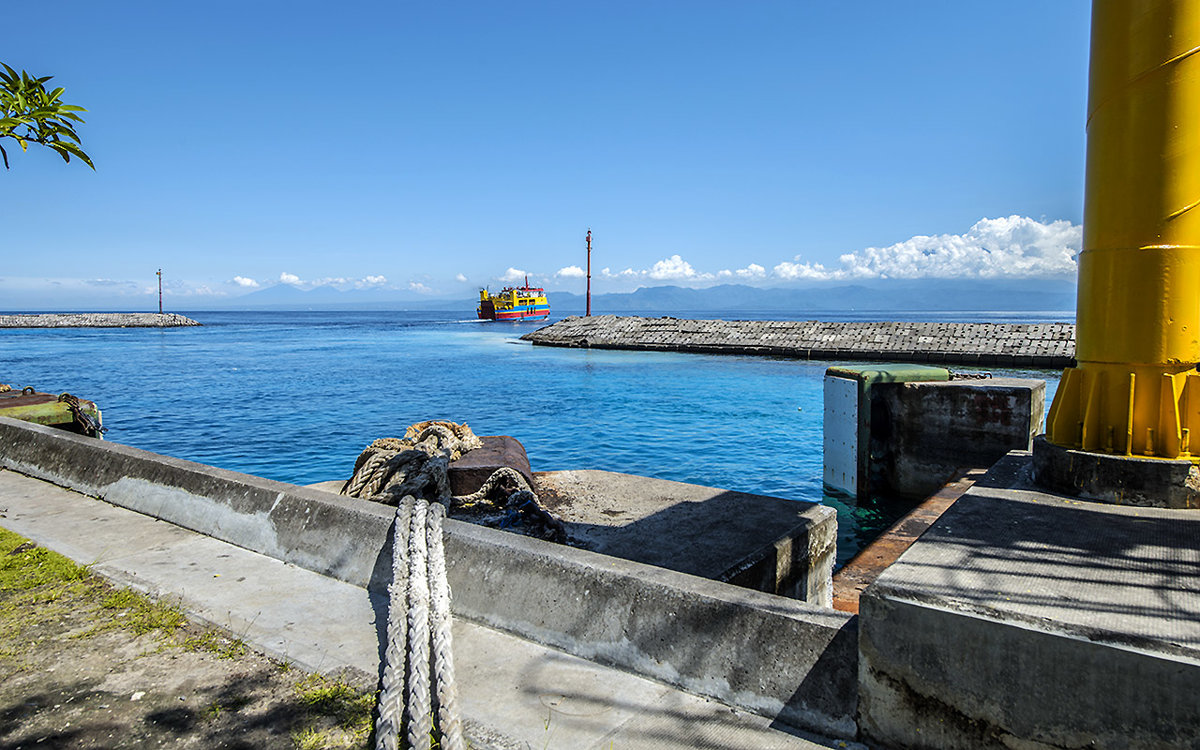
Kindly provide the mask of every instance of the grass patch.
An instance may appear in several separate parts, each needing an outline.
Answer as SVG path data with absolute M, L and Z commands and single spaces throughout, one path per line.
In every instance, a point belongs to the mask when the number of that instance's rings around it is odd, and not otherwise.
M 35 591 L 41 589 L 42 596 L 57 599 L 64 593 L 79 591 L 80 587 L 72 585 L 84 582 L 90 575 L 89 570 L 64 557 L 39 546 L 10 531 L 0 528 L 0 594 Z
M 179 607 L 159 601 L 154 601 L 136 592 L 126 589 L 117 589 L 109 592 L 100 602 L 100 608 L 114 611 L 115 617 L 119 619 L 118 625 L 130 630 L 137 636 L 157 631 L 166 636 L 171 635 L 188 621 L 186 616 Z
M 366 742 L 373 727 L 375 700 L 375 692 L 361 690 L 340 679 L 332 679 L 320 674 L 309 674 L 296 683 L 296 694 L 314 722 L 332 722 L 341 732 L 318 731 L 313 725 L 292 736 L 297 747 L 320 748 L 335 746 L 344 747 L 347 739 L 357 747 Z
M 211 653 L 222 659 L 236 659 L 248 654 L 248 647 L 242 639 L 230 638 L 214 630 L 207 630 L 199 634 L 187 637 L 181 643 L 183 648 L 194 651 L 205 651 Z

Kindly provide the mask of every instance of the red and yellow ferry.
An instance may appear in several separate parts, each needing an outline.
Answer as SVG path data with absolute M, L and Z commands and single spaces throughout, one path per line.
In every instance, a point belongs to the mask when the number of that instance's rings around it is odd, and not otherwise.
M 478 318 L 485 320 L 539 320 L 548 318 L 550 313 L 548 300 L 542 288 L 529 287 L 527 276 L 523 287 L 506 287 L 494 296 L 486 289 L 480 289 L 480 301 L 477 311 Z

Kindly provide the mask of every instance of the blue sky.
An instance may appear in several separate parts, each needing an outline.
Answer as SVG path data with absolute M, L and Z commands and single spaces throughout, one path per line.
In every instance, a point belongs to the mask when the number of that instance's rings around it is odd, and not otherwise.
M 0 60 L 66 86 L 66 100 L 89 108 L 80 133 L 97 170 L 12 145 L 0 203 L 0 309 L 59 305 L 63 299 L 140 300 L 162 266 L 171 303 L 185 310 L 189 299 L 230 297 L 281 282 L 395 289 L 400 294 L 471 297 L 475 289 L 524 272 L 551 289 L 581 290 L 585 231 L 595 232 L 594 289 L 608 292 L 666 283 L 700 286 L 731 281 L 768 286 L 887 276 L 1070 276 L 1080 239 L 1090 3 L 1080 0 L 1045 2 L 559 2 L 329 3 L 212 1 L 205 3 L 59 3 L 60 12 L 5 35 Z

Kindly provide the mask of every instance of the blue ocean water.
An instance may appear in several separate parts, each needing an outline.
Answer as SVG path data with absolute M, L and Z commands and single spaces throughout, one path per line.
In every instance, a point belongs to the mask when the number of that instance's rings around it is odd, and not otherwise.
M 518 337 L 546 323 L 483 323 L 440 312 L 350 312 L 186 312 L 204 327 L 172 329 L 13 329 L 0 331 L 0 382 L 56 393 L 66 390 L 100 404 L 110 440 L 177 457 L 298 484 L 348 477 L 360 452 L 375 438 L 403 434 L 406 425 L 431 418 L 467 422 L 477 434 L 509 434 L 523 442 L 535 471 L 590 468 L 609 470 L 836 505 L 841 526 L 839 559 L 843 561 L 907 507 L 880 499 L 851 506 L 822 494 L 822 381 L 828 362 L 753 357 L 532 347 Z M 1020 321 L 1072 319 L 1068 312 L 923 315 L 925 319 Z M 825 319 L 889 319 L 878 315 L 810 314 L 804 316 Z M 1051 395 L 1059 372 L 1029 371 L 1019 374 L 1047 379 Z M 779 317 L 708 314 L 693 317 Z

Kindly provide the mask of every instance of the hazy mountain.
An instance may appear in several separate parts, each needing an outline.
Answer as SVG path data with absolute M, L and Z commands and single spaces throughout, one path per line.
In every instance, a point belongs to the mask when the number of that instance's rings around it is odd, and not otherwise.
M 805 287 L 761 288 L 730 284 L 701 289 L 667 286 L 641 288 L 633 292 L 593 294 L 592 313 L 644 313 L 665 314 L 682 311 L 746 312 L 849 311 L 1050 311 L 1075 309 L 1075 285 L 1073 280 L 1026 280 L 1014 281 L 923 279 L 919 280 L 876 280 L 844 285 L 814 284 Z M 214 300 L 202 306 L 208 309 L 348 310 L 365 309 L 460 311 L 465 315 L 474 315 L 477 299 L 472 296 L 431 298 L 393 289 L 354 289 L 342 291 L 327 285 L 307 290 L 287 284 L 278 284 L 234 299 Z M 586 308 L 584 295 L 551 290 L 547 294 L 555 314 L 581 312 Z M 183 304 L 176 305 L 180 309 L 202 309 L 200 304 Z
M 695 289 L 670 286 L 643 288 L 628 294 L 593 294 L 592 313 L 669 312 L 675 310 L 757 311 L 920 311 L 924 310 L 947 311 L 995 310 L 1038 311 L 1071 310 L 1075 305 L 1075 285 L 1073 281 L 1042 280 L 1002 281 L 939 280 L 887 281 L 837 286 L 819 285 L 803 288 L 758 288 L 741 285 L 722 285 L 705 289 Z M 563 292 L 551 292 L 549 296 L 554 310 L 584 309 L 584 296 Z

